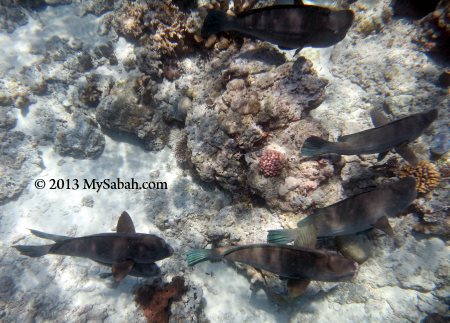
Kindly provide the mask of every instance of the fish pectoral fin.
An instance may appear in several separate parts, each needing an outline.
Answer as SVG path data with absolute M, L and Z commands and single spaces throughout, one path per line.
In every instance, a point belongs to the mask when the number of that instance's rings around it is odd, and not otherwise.
M 119 218 L 117 225 L 116 231 L 118 232 L 129 233 L 135 233 L 135 228 L 132 220 L 128 213 L 125 211 L 124 211 Z
M 390 236 L 394 236 L 394 233 L 392 228 L 389 223 L 388 218 L 385 216 L 380 217 L 377 221 L 373 226 L 373 227 L 378 229 L 384 232 L 388 235 Z
M 407 144 L 408 143 L 403 143 L 405 144 L 400 145 L 395 148 L 396 153 L 397 153 L 403 158 L 410 164 L 414 166 L 416 166 L 418 163 L 418 159 L 413 151 Z
M 349 258 L 361 264 L 367 260 L 370 256 L 370 247 L 366 240 L 365 235 L 361 234 L 351 234 L 353 235 L 336 236 L 335 239 L 336 245 L 341 254 L 348 258 Z
M 131 260 L 127 260 L 122 262 L 113 264 L 112 269 L 112 273 L 116 282 L 120 282 L 121 281 L 126 277 L 133 267 L 135 263 Z
M 287 284 L 288 294 L 289 298 L 296 298 L 302 295 L 306 290 L 311 281 L 312 280 L 306 279 L 289 279 L 287 280 Z
M 389 150 L 378 154 L 377 161 L 379 162 L 383 160 L 389 152 Z

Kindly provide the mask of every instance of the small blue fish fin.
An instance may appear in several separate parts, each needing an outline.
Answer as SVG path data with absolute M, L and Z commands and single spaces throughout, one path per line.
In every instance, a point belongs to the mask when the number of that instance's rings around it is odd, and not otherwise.
M 51 234 L 47 233 L 32 229 L 29 229 L 32 234 L 38 237 L 49 240 L 52 240 L 56 242 L 63 241 L 67 239 L 70 239 L 71 237 L 59 235 Z
M 287 284 L 288 294 L 289 298 L 296 298 L 302 295 L 306 290 L 311 281 L 310 279 L 289 279 L 287 280 Z
M 378 154 L 377 161 L 379 162 L 381 161 L 386 157 L 389 152 L 389 150 Z
M 212 249 L 195 249 L 188 251 L 188 252 L 186 256 L 187 262 L 189 266 L 193 266 L 199 263 L 209 260 L 212 253 Z
M 38 246 L 28 245 L 14 245 L 13 247 L 17 249 L 22 255 L 25 255 L 31 257 L 40 257 L 49 253 L 51 249 L 54 245 L 50 245 L 42 245 Z
M 410 164 L 413 166 L 415 166 L 417 165 L 419 161 L 417 157 L 411 148 L 405 143 L 395 148 L 395 152 L 396 152 Z
M 298 228 L 294 228 L 296 229 L 272 230 L 268 230 L 267 241 L 269 243 L 282 244 L 286 244 L 291 242 L 295 240 L 297 238 L 298 234 Z
M 380 230 L 384 232 L 388 235 L 390 236 L 394 236 L 394 233 L 392 228 L 389 223 L 388 218 L 385 216 L 381 216 L 373 225 L 373 227 Z
M 380 127 L 390 122 L 390 120 L 384 115 L 382 111 L 376 108 L 374 108 L 369 112 L 373 125 L 376 127 Z
M 121 281 L 126 277 L 133 267 L 135 263 L 131 260 L 127 260 L 122 262 L 113 264 L 112 269 L 112 273 L 116 282 L 120 282 Z
M 135 228 L 132 220 L 128 213 L 125 211 L 124 210 L 119 218 L 116 229 L 118 231 L 116 232 L 129 233 L 136 233 Z
M 328 152 L 326 146 L 329 142 L 319 137 L 315 136 L 311 136 L 305 140 L 301 149 L 301 155 L 307 157 L 309 157 L 319 155 Z

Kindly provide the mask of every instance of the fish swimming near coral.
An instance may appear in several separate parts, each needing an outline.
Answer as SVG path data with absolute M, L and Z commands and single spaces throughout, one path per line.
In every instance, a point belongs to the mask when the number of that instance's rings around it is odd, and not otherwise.
M 268 243 L 288 243 L 296 240 L 296 245 L 314 247 L 318 237 L 324 237 L 343 236 L 366 231 L 373 228 L 377 228 L 392 236 L 393 232 L 389 224 L 388 217 L 396 215 L 407 208 L 414 200 L 417 196 L 415 179 L 411 177 L 406 177 L 381 188 L 356 195 L 326 207 L 317 210 L 312 214 L 298 222 L 297 228 L 293 229 L 277 230 L 270 230 L 268 234 Z
M 379 160 L 383 159 L 391 149 L 396 149 L 397 152 L 401 152 L 403 157 L 410 153 L 407 149 L 407 144 L 418 138 L 431 124 L 438 116 L 438 110 L 434 109 L 427 112 L 414 114 L 377 127 L 353 134 L 343 136 L 338 138 L 338 142 L 330 142 L 315 136 L 309 137 L 304 143 L 301 149 L 301 154 L 306 157 L 330 153 L 342 155 L 354 155 L 380 153 Z M 413 162 L 415 157 L 405 157 Z
M 128 275 L 136 277 L 153 277 L 161 275 L 161 271 L 159 267 L 154 263 L 135 263 L 130 271 Z M 73 237 L 58 235 L 50 234 L 36 230 L 30 229 L 30 232 L 34 235 L 41 238 L 56 241 L 54 242 L 58 242 L 69 239 Z M 104 273 L 100 274 L 100 278 L 107 278 L 113 275 L 111 271 L 111 273 Z M 106 266 L 111 267 L 111 264 L 97 261 L 99 263 Z
M 72 238 L 68 237 L 49 234 L 31 229 L 32 233 L 42 238 L 54 240 L 55 244 L 38 246 L 30 245 L 17 245 L 13 246 L 22 254 L 31 257 L 39 257 L 48 254 L 64 255 L 88 258 L 104 265 L 112 266 L 112 273 L 116 282 L 120 282 L 124 278 L 131 273 L 137 276 L 152 274 L 158 272 L 159 268 L 155 268 L 154 262 L 168 257 L 173 254 L 173 250 L 163 239 L 151 234 L 136 233 L 133 222 L 127 212 L 123 212 L 118 221 L 116 233 L 102 233 L 88 236 Z
M 213 34 L 225 31 L 237 31 L 249 36 L 273 43 L 284 49 L 300 49 L 304 47 L 327 47 L 335 44 L 342 40 L 353 23 L 354 13 L 350 10 L 340 10 L 317 6 L 298 4 L 291 5 L 278 5 L 260 8 L 243 12 L 234 17 L 220 11 L 210 11 L 205 19 L 201 32 L 202 37 L 206 38 Z
M 307 248 L 299 248 L 287 245 L 265 244 L 252 244 L 241 246 L 211 249 L 197 249 L 189 251 L 187 255 L 187 262 L 191 266 L 207 260 L 212 261 L 220 261 L 224 259 L 249 265 L 257 269 L 261 269 L 278 275 L 283 278 L 299 280 L 311 280 L 337 282 L 351 280 L 356 276 L 358 268 L 358 264 L 348 259 L 341 256 Z

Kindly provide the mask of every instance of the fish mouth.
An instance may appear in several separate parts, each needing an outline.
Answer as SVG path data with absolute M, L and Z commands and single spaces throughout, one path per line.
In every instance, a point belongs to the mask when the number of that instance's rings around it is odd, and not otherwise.
M 174 250 L 171 246 L 167 244 L 167 247 L 169 256 L 173 255 L 174 251 Z

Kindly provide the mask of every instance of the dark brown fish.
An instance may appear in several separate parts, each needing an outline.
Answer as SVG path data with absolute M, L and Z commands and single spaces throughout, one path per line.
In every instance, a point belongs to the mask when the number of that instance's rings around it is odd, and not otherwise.
M 263 244 L 256 244 L 228 248 L 206 249 L 198 249 L 189 251 L 187 255 L 188 264 L 192 266 L 196 264 L 207 260 L 214 261 L 219 261 L 223 259 L 242 263 L 279 275 L 280 277 L 301 280 L 312 280 L 337 282 L 342 281 L 348 281 L 354 278 L 358 269 L 358 264 L 341 256 L 311 249 L 294 247 L 285 245 Z
M 160 276 L 161 272 L 160 268 L 154 263 L 147 263 L 143 264 L 139 263 L 135 263 L 130 271 L 128 275 L 136 277 L 143 277 L 141 278 Z M 30 232 L 34 235 L 41 238 L 46 239 L 52 240 L 58 242 L 69 239 L 73 237 L 58 235 L 50 234 L 36 230 L 30 229 Z M 112 276 L 112 272 L 110 273 L 104 273 L 100 274 L 100 277 L 105 278 Z M 105 266 L 112 267 L 112 264 L 100 262 L 96 261 Z M 120 222 L 118 226 L 120 229 Z
M 140 266 L 147 264 L 151 264 L 157 261 L 168 257 L 173 254 L 173 250 L 163 239 L 151 234 L 136 233 L 133 223 L 127 212 L 123 212 L 118 222 L 117 233 L 103 233 L 94 235 L 58 240 L 54 244 L 48 245 L 35 246 L 25 245 L 18 245 L 12 246 L 23 254 L 32 257 L 39 257 L 48 254 L 52 254 L 72 256 L 87 258 L 103 264 L 112 266 L 112 272 L 116 281 L 119 282 L 133 269 L 136 263 Z M 54 241 L 59 236 L 40 233 L 42 235 L 52 236 Z
M 349 10 L 336 10 L 324 7 L 309 5 L 294 4 L 296 5 L 278 5 L 251 10 L 241 13 L 235 17 L 229 16 L 220 11 L 210 11 L 205 19 L 201 33 L 203 38 L 209 37 L 210 35 L 225 31 L 237 31 L 249 36 L 273 43 L 284 49 L 300 49 L 304 47 L 326 47 L 334 45 L 343 39 L 352 24 L 354 16 L 353 11 Z
M 330 142 L 314 136 L 308 138 L 304 143 L 300 153 L 304 156 L 313 156 L 330 153 L 342 155 L 354 155 L 380 153 L 383 157 L 390 149 L 403 149 L 406 145 L 419 137 L 423 132 L 438 116 L 438 110 L 434 109 L 427 112 L 415 114 L 394 121 L 381 126 L 338 138 L 338 142 Z
M 372 228 L 378 228 L 387 233 L 392 235 L 392 229 L 389 224 L 388 219 L 389 216 L 394 216 L 404 210 L 413 202 L 417 195 L 415 178 L 407 177 L 378 189 L 356 195 L 324 208 L 316 210 L 313 214 L 298 222 L 297 228 L 293 229 L 279 230 L 270 230 L 268 236 L 268 243 L 287 243 L 296 240 L 299 245 L 303 246 L 314 247 L 316 242 L 317 237 L 323 237 L 342 236 L 365 231 Z

